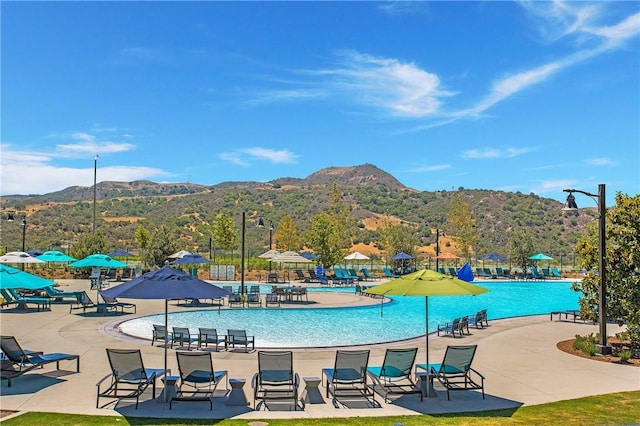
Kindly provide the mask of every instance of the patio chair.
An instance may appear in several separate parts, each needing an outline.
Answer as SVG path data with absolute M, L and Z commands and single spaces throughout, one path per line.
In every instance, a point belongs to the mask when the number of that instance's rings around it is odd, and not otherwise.
M 249 292 L 246 296 L 246 300 L 247 306 L 256 305 L 259 307 L 263 306 L 262 305 L 260 294 L 260 293 L 253 292 Z
M 363 275 L 365 280 L 368 281 L 378 280 L 380 279 L 379 275 L 375 274 L 373 274 L 367 269 L 369 268 L 362 268 L 361 271 Z
M 333 401 L 335 406 L 339 401 L 339 397 L 344 397 L 349 399 L 363 397 L 368 401 L 370 396 L 375 405 L 375 394 L 372 387 L 367 384 L 367 369 L 370 351 L 368 350 L 338 350 L 336 354 L 334 367 L 321 369 L 325 378 L 326 390 L 326 397 L 329 397 L 330 393 L 333 395 Z
M 252 385 L 254 396 L 254 406 L 257 411 L 261 403 L 268 408 L 267 402 L 270 400 L 291 400 L 294 406 L 294 410 L 297 410 L 298 396 L 298 390 L 300 382 L 298 374 L 294 372 L 293 365 L 293 353 L 290 351 L 260 351 L 258 354 L 258 372 L 252 377 Z M 261 400 L 259 404 L 255 402 Z
M 215 350 L 218 351 L 221 344 L 225 350 L 227 346 L 226 340 L 226 336 L 217 334 L 217 329 L 213 328 L 199 328 L 197 344 L 198 349 L 202 349 L 202 346 L 207 347 L 209 346 L 209 344 L 215 345 Z
M 474 315 L 470 315 L 468 319 L 468 324 L 476 327 L 476 329 L 484 328 L 484 318 L 483 311 L 479 311 Z
M 373 380 L 374 384 L 374 392 L 376 384 L 380 386 L 385 402 L 390 401 L 389 396 L 390 395 L 420 394 L 421 402 L 423 398 L 422 391 L 411 378 L 411 373 L 417 352 L 417 348 L 411 348 L 407 349 L 387 349 L 384 358 L 383 365 L 378 367 L 368 367 L 367 371 Z
M 347 271 L 349 277 L 357 281 L 362 281 L 364 280 L 364 276 L 358 275 L 358 274 L 355 269 L 351 268 L 350 267 Z
M 224 377 L 228 377 L 226 370 L 214 371 L 212 357 L 210 352 L 176 352 L 180 381 L 177 392 L 170 400 L 169 408 L 172 409 L 172 405 L 174 401 L 209 401 L 211 411 L 213 408 L 213 394 L 220 382 Z
M 149 369 L 144 367 L 141 353 L 139 349 L 111 349 L 107 348 L 106 351 L 112 373 L 105 376 L 96 384 L 97 388 L 97 393 L 96 408 L 100 408 L 99 403 L 99 398 L 126 399 L 131 399 L 135 398 L 136 402 L 135 407 L 137 410 L 140 395 L 144 393 L 148 386 L 152 384 L 152 398 L 156 398 L 156 379 L 165 375 L 165 369 Z M 109 380 L 108 386 L 104 389 L 100 388 Z
M 397 278 L 400 276 L 393 273 L 392 272 L 389 267 L 384 267 L 383 270 L 384 276 L 387 278 Z
M 563 278 L 563 276 L 556 267 L 551 269 L 551 274 L 553 278 Z
M 79 368 L 80 362 L 79 355 L 62 353 L 56 353 L 46 354 L 36 351 L 24 351 L 14 336 L 0 336 L 0 348 L 3 354 L 1 362 L 0 378 L 8 380 L 8 387 L 11 387 L 12 379 L 16 378 L 35 368 L 40 368 L 47 364 L 55 362 L 57 370 L 60 370 L 60 361 L 69 360 L 76 360 L 76 372 L 80 372 Z
M 471 367 L 477 345 L 464 345 L 462 346 L 448 346 L 441 364 L 430 364 L 430 373 L 447 389 L 447 399 L 450 400 L 450 391 L 461 390 L 470 390 L 481 389 L 483 399 L 485 399 L 484 388 L 484 376 Z
M 124 308 L 129 309 L 133 308 L 133 313 L 136 313 L 137 308 L 135 304 L 126 302 L 120 302 L 114 297 L 104 296 L 106 295 L 101 294 L 101 296 L 106 304 L 110 305 L 115 307 L 117 312 L 117 308 L 120 308 L 122 314 L 123 312 L 124 314 Z
M 171 341 L 172 337 L 171 333 L 168 333 L 165 326 L 157 324 L 153 324 L 152 345 L 154 345 L 156 341 L 164 341 L 165 345 Z
M 21 309 L 28 310 L 28 304 L 35 304 L 38 311 L 52 308 L 51 307 L 51 299 L 49 298 L 25 296 L 20 295 L 15 289 L 10 288 L 8 289 L 2 289 L 0 294 L 4 297 L 7 302 L 15 304 L 17 309 Z
M 105 303 L 94 303 L 86 292 L 85 290 L 80 292 L 76 292 L 77 299 L 75 304 L 70 305 L 70 314 L 73 309 L 82 309 L 84 314 L 88 308 L 96 308 L 98 312 L 107 312 L 111 311 L 116 312 L 116 307 Z
M 438 272 L 444 275 L 446 275 L 445 269 L 442 267 L 438 267 Z
M 51 286 L 49 286 L 42 288 L 48 296 L 56 302 L 64 302 L 66 297 L 72 301 L 76 301 L 77 297 L 76 292 L 67 292 L 58 290 Z
M 97 289 L 99 290 L 102 286 L 103 282 L 103 278 L 101 274 L 101 269 L 96 267 L 97 268 L 92 268 L 91 273 L 89 277 L 90 283 L 90 289 Z
M 229 329 L 227 333 L 227 347 L 229 348 L 234 347 L 235 349 L 236 345 L 244 346 L 246 352 L 248 352 L 249 345 L 251 346 L 251 350 L 255 350 L 255 341 L 254 336 L 247 336 L 246 330 L 238 329 Z
M 275 292 L 271 293 L 266 294 L 265 299 L 265 306 L 267 307 L 271 305 L 275 305 L 279 307 L 280 307 L 281 303 L 281 301 L 279 295 Z
M 302 270 L 301 269 L 297 269 L 294 271 L 296 275 L 296 279 L 295 280 L 302 282 L 308 283 L 311 281 L 310 277 L 305 276 Z
M 229 307 L 234 307 L 234 306 L 239 304 L 241 306 L 239 307 L 244 307 L 244 301 L 242 296 L 238 293 L 230 293 L 228 297 L 228 301 Z
M 448 267 L 448 271 L 450 276 L 455 277 L 457 277 L 457 272 L 455 267 Z
M 189 351 L 192 343 L 197 343 L 198 339 L 196 336 L 192 335 L 187 327 L 173 327 L 172 330 L 171 348 L 173 348 L 174 344 L 184 347 L 186 345 Z
M 303 296 L 308 303 L 308 297 L 307 290 L 305 287 L 297 286 L 292 288 L 291 293 L 291 300 L 295 299 L 300 302 L 302 302 Z
M 455 338 L 457 332 L 463 338 L 463 333 L 461 328 L 461 324 L 462 318 L 456 318 L 450 323 L 445 323 L 444 325 L 438 324 L 437 329 L 437 333 L 438 337 L 442 331 L 446 335 L 451 334 Z

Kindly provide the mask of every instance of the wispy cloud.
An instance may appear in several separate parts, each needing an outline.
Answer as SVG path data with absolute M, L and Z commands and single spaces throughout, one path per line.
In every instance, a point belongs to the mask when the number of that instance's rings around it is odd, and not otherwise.
M 560 192 L 564 189 L 573 187 L 575 184 L 575 182 L 570 180 L 546 180 L 540 182 L 535 188 L 531 188 L 530 192 L 537 194 L 555 193 Z
M 526 154 L 532 151 L 534 149 L 525 147 L 517 148 L 510 147 L 502 149 L 500 148 L 483 148 L 473 149 L 462 152 L 461 157 L 465 159 L 488 159 L 507 158 L 511 158 Z
M 247 167 L 252 165 L 256 161 L 261 161 L 265 160 L 275 164 L 295 164 L 299 155 L 296 154 L 288 150 L 276 150 L 267 148 L 255 147 L 250 148 L 245 148 L 230 152 L 221 153 L 217 156 L 223 161 Z
M 68 137 L 71 139 L 77 141 L 76 143 L 64 144 L 59 144 L 56 146 L 57 150 L 60 155 L 79 156 L 83 156 L 97 154 L 115 153 L 129 151 L 135 148 L 134 144 L 122 142 L 102 141 L 97 140 L 96 136 L 90 134 L 85 132 L 74 132 Z
M 606 157 L 601 157 L 603 158 L 594 158 L 588 159 L 587 158 L 586 163 L 593 166 L 612 166 L 617 165 L 615 161 L 611 159 Z
M 422 173 L 435 172 L 450 169 L 453 167 L 449 164 L 440 164 L 438 165 L 431 165 L 412 168 L 405 170 L 406 172 L 411 173 Z
M 259 90 L 253 93 L 251 99 L 249 99 L 247 103 L 251 105 L 257 105 L 275 103 L 281 103 L 303 101 L 313 99 L 319 99 L 327 97 L 327 93 L 321 89 L 295 89 L 291 90 L 271 90 L 261 91 Z

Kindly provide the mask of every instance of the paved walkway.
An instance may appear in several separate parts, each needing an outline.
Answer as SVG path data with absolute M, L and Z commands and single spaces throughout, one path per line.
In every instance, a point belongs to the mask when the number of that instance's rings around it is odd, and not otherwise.
M 117 321 L 162 311 L 161 301 L 134 301 L 137 305 L 137 315 L 99 316 L 94 313 L 81 314 L 78 310 L 70 314 L 68 304 L 53 304 L 51 311 L 29 312 L 4 309 L 0 315 L 0 327 L 3 335 L 15 335 L 25 349 L 81 354 L 81 373 L 75 373 L 71 362 L 62 364 L 63 371 L 56 371 L 52 364 L 14 380 L 10 389 L 4 380 L 1 386 L 0 407 L 5 410 L 59 412 L 64 413 L 189 418 L 233 418 L 256 419 L 407 415 L 509 408 L 606 393 L 640 389 L 640 368 L 593 361 L 565 354 L 556 348 L 557 342 L 597 331 L 595 325 L 562 321 L 550 321 L 548 315 L 491 321 L 488 328 L 481 330 L 472 329 L 472 335 L 460 338 L 430 336 L 430 360 L 437 363 L 442 357 L 448 344 L 478 344 L 474 367 L 486 376 L 486 400 L 477 392 L 455 392 L 450 402 L 437 384 L 438 396 L 421 401 L 417 395 L 404 396 L 387 405 L 377 396 L 378 406 L 374 407 L 363 404 L 335 407 L 329 398 L 320 404 L 307 404 L 304 410 L 290 412 L 290 408 L 253 411 L 250 380 L 257 369 L 257 353 L 218 352 L 213 355 L 215 369 L 229 370 L 229 378 L 247 378 L 245 390 L 251 407 L 227 407 L 222 390 L 214 399 L 214 410 L 210 411 L 207 403 L 176 402 L 171 412 L 161 397 L 152 400 L 150 389 L 137 410 L 127 401 L 96 409 L 96 382 L 110 372 L 104 348 L 141 348 L 145 366 L 161 368 L 163 361 L 163 348 L 147 341 L 124 337 L 113 331 Z M 296 349 L 294 353 L 294 368 L 300 377 L 315 376 L 320 377 L 321 369 L 333 365 L 336 349 Z M 309 293 L 314 307 L 373 303 L 371 298 L 349 294 L 326 293 Z M 370 365 L 381 365 L 387 347 L 419 347 L 417 361 L 424 360 L 424 338 L 390 345 L 371 345 Z M 70 290 L 87 289 L 87 281 L 62 281 L 63 288 Z M 177 372 L 174 350 L 169 351 L 169 368 Z M 170 303 L 170 311 L 193 310 Z M 614 333 L 618 328 L 610 325 L 609 332 Z

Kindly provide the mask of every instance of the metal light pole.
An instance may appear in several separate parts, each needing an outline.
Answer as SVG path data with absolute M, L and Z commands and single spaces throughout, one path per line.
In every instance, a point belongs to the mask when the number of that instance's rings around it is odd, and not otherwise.
M 93 193 L 93 232 L 95 235 L 96 229 L 96 207 L 97 187 L 96 185 L 97 181 L 97 160 L 99 156 L 99 155 L 96 154 L 94 158 L 94 172 Z
M 22 230 L 22 252 L 25 252 L 26 233 L 27 221 L 26 223 L 26 218 L 27 217 L 23 218 L 21 224 L 23 229 Z
M 245 294 L 245 254 L 245 241 L 246 219 L 246 213 L 244 210 L 242 213 L 242 221 L 241 244 L 241 296 Z
M 436 257 L 436 272 L 439 272 L 439 259 L 438 257 L 440 253 L 439 244 L 439 238 L 440 234 L 439 229 L 436 229 L 436 251 L 435 249 Z
M 605 184 L 599 184 L 598 189 L 598 194 L 593 194 L 584 191 L 573 189 L 566 189 L 562 191 L 569 193 L 563 211 L 574 211 L 578 210 L 573 193 L 580 193 L 588 196 L 597 201 L 599 218 L 598 234 L 599 246 L 599 268 L 600 284 L 598 304 L 599 336 L 598 352 L 603 355 L 611 354 L 612 350 L 611 346 L 607 346 L 606 321 L 606 266 L 605 262 L 606 250 L 606 207 Z

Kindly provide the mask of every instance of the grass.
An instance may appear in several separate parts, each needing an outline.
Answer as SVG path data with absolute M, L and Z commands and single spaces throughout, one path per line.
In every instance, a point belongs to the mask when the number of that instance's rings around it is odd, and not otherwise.
M 359 426 L 387 426 L 399 423 L 406 426 L 441 425 L 547 425 L 551 424 L 572 425 L 600 425 L 640 423 L 640 391 L 626 392 L 607 394 L 513 409 L 439 415 L 426 415 L 383 417 L 370 417 L 284 420 L 278 419 L 262 420 L 270 426 L 312 426 L 323 425 L 336 426 L 340 425 Z M 199 425 L 203 424 L 225 426 L 245 426 L 256 420 L 174 419 L 144 418 L 104 416 L 89 416 L 70 414 L 46 413 L 31 412 L 2 422 L 7 426 L 57 425 L 73 426 L 80 425 Z

